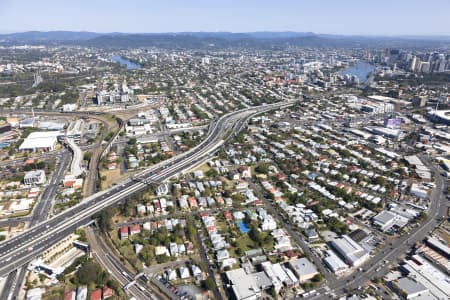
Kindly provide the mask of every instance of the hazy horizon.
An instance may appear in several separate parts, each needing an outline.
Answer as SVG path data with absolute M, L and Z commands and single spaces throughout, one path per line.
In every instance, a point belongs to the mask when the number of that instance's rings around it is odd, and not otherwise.
M 100 33 L 163 33 L 186 32 L 311 32 L 322 34 L 360 36 L 450 36 L 450 24 L 447 20 L 447 13 L 450 9 L 450 0 L 434 0 L 432 5 L 424 6 L 425 2 L 418 0 L 401 0 L 395 1 L 381 0 L 369 3 L 364 1 L 352 0 L 341 2 L 330 0 L 319 0 L 314 2 L 281 0 L 276 2 L 248 0 L 244 1 L 232 0 L 225 2 L 217 2 L 204 0 L 192 1 L 173 0 L 167 3 L 136 0 L 126 4 L 122 1 L 112 0 L 108 1 L 104 0 L 94 1 L 81 0 L 74 2 L 51 0 L 34 1 L 28 0 L 5 0 L 0 2 L 0 33 L 12 33 L 32 31 L 84 31 Z

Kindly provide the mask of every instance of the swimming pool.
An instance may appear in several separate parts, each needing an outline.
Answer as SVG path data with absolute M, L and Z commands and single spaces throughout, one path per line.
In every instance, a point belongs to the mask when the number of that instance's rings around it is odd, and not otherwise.
M 240 232 L 246 234 L 244 233 L 248 233 L 250 230 L 250 229 L 245 222 L 241 221 L 239 221 L 236 223 L 239 228 Z

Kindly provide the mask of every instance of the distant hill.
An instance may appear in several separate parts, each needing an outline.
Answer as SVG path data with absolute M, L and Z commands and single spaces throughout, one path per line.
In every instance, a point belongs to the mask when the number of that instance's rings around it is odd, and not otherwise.
M 29 31 L 27 32 L 16 33 L 6 34 L 0 34 L 0 40 L 9 41 L 25 42 L 48 41 L 77 41 L 86 40 L 101 36 L 104 34 L 92 32 L 84 32 L 62 31 L 51 31 L 47 32 L 39 31 Z
M 309 32 L 246 32 L 242 33 L 220 32 L 189 32 L 167 33 L 144 33 L 140 34 L 126 33 L 101 33 L 89 32 L 55 31 L 43 32 L 37 31 L 18 33 L 0 34 L 0 44 L 43 44 L 47 43 L 58 44 L 74 44 L 105 48 L 151 47 L 170 48 L 208 48 L 245 47 L 267 49 L 275 49 L 290 46 L 313 47 L 433 47 L 448 46 L 450 42 L 450 37 L 441 37 L 401 36 L 397 37 L 328 35 Z

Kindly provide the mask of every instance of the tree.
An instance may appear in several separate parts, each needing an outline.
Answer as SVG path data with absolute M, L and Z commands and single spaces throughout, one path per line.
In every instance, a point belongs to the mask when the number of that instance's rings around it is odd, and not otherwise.
M 259 245 L 262 245 L 263 241 L 263 238 L 261 233 L 258 229 L 257 226 L 251 225 L 251 229 L 248 234 L 251 239 Z
M 348 228 L 347 224 L 344 223 L 339 220 L 335 217 L 330 217 L 326 222 L 327 225 L 330 230 L 335 232 L 338 234 L 345 234 L 348 232 Z
M 255 167 L 255 171 L 258 173 L 267 174 L 268 172 L 268 165 L 265 163 L 260 163 L 259 165 Z
M 164 254 L 160 255 L 158 255 L 156 256 L 156 260 L 158 264 L 165 263 L 170 261 L 170 257 L 168 255 Z
M 385 178 L 381 176 L 377 176 L 374 180 L 374 184 L 381 185 L 381 186 L 385 186 L 387 182 L 386 178 Z
M 320 282 L 325 278 L 319 273 L 317 274 L 311 279 L 313 281 L 311 282 L 316 282 L 316 283 Z
M 194 221 L 192 217 L 188 217 L 186 220 L 186 223 L 185 232 L 189 240 L 194 240 L 196 232 Z
M 166 209 L 169 214 L 173 214 L 175 211 L 175 207 L 173 206 L 168 206 Z
M 428 216 L 426 212 L 421 211 L 419 214 L 418 218 L 417 216 L 419 222 L 427 219 Z
M 216 288 L 216 284 L 212 279 L 208 277 L 208 278 L 203 281 L 202 284 L 203 288 L 207 290 L 212 290 Z
M 100 266 L 92 260 L 88 260 L 83 264 L 81 266 L 78 270 L 76 274 L 79 283 L 83 284 L 96 283 L 101 283 L 103 277 L 105 277 L 101 274 L 104 273 Z
M 92 153 L 90 152 L 85 152 L 83 155 L 83 159 L 87 161 L 91 161 L 90 160 L 92 156 Z
M 137 140 L 135 140 L 137 139 L 133 137 L 131 138 L 130 138 L 128 143 L 131 145 L 135 145 Z
M 145 245 L 139 254 L 142 259 L 147 266 L 151 265 L 153 261 L 154 257 L 154 252 L 151 246 L 147 245 Z
M 108 208 L 101 211 L 98 216 L 98 224 L 100 228 L 103 232 L 107 232 L 112 230 L 113 229 L 112 218 L 113 214 L 113 210 L 110 208 Z
M 206 176 L 211 177 L 215 177 L 219 174 L 218 173 L 215 169 L 211 168 L 206 172 Z

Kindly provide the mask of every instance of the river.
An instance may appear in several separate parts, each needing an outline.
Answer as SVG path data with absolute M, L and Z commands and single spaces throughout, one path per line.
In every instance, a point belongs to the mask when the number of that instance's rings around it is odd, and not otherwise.
M 115 55 L 111 57 L 111 59 L 114 63 L 118 63 L 126 66 L 127 70 L 133 70 L 141 68 L 141 66 L 140 65 L 128 60 L 123 58 L 122 56 Z
M 339 72 L 340 75 L 344 75 L 349 74 L 347 75 L 353 76 L 353 75 L 358 77 L 360 82 L 364 83 L 367 81 L 369 74 L 375 70 L 375 68 L 373 65 L 366 62 L 360 62 L 356 64 L 348 67 L 340 71 Z

